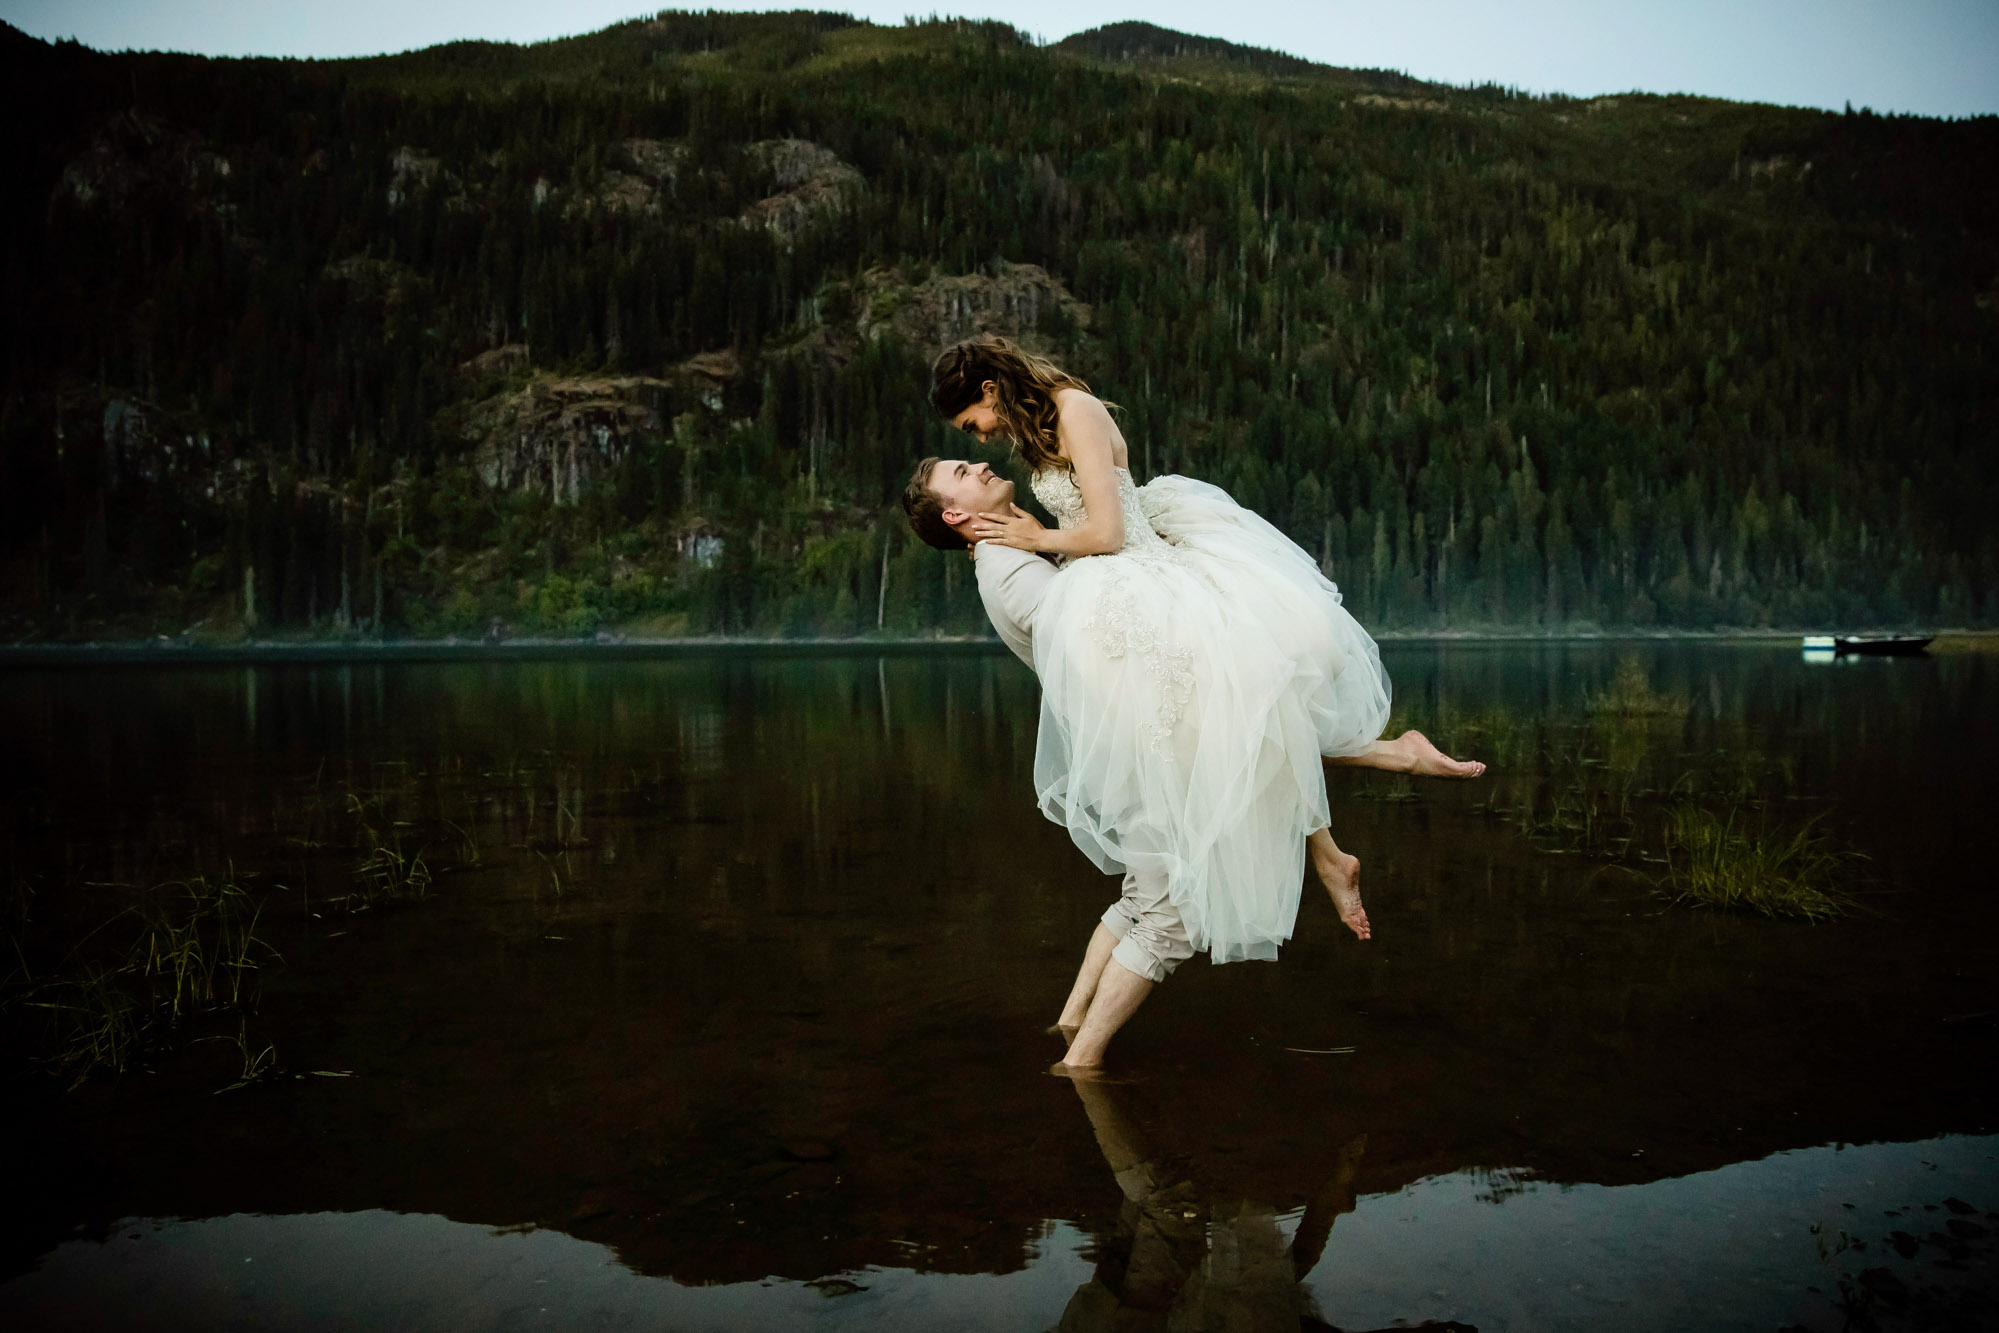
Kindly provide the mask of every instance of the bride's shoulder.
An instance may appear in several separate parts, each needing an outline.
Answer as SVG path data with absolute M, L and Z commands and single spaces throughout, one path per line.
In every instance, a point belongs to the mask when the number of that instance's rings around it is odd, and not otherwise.
M 1091 415 L 1108 414 L 1104 402 L 1086 389 L 1070 385 L 1054 388 L 1051 397 L 1058 411 L 1065 418 L 1078 414 Z
M 1064 455 L 1068 454 L 1067 441 L 1079 438 L 1116 441 L 1119 437 L 1107 404 L 1085 389 L 1066 386 L 1054 390 L 1053 397 L 1059 422 L 1065 437 Z

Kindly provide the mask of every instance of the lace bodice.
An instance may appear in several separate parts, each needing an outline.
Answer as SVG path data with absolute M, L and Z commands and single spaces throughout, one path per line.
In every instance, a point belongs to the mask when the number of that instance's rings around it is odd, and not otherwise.
M 1176 550 L 1155 531 L 1139 504 L 1136 487 L 1127 468 L 1113 468 L 1124 531 L 1121 562 L 1111 562 L 1080 630 L 1095 637 L 1105 660 L 1133 658 L 1142 663 L 1155 688 L 1155 715 L 1143 724 L 1149 750 L 1170 765 L 1177 762 L 1169 743 L 1193 690 L 1192 651 L 1165 634 L 1157 616 L 1142 612 L 1139 595 L 1150 575 L 1172 561 Z M 1072 473 L 1048 468 L 1032 475 L 1032 492 L 1066 530 L 1086 521 L 1087 510 Z
M 1124 528 L 1123 554 L 1140 558 L 1170 555 L 1173 549 L 1152 527 L 1140 507 L 1136 487 L 1129 471 L 1124 468 L 1114 468 Z M 1078 526 L 1087 519 L 1087 509 L 1071 472 L 1051 468 L 1037 471 L 1030 480 L 1033 493 L 1064 530 Z

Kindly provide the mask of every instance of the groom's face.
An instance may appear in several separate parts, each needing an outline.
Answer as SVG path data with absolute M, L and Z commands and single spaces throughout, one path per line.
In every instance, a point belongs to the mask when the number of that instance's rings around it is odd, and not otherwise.
M 1014 496 L 1015 488 L 1012 481 L 995 473 L 989 464 L 957 460 L 941 460 L 932 469 L 927 485 L 939 498 L 943 506 L 943 518 L 948 525 L 957 528 L 978 514 L 985 512 L 1005 513 Z

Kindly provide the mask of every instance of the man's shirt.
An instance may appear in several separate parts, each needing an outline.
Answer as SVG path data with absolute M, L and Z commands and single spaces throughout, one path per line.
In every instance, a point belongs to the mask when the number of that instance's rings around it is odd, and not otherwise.
M 1032 552 L 981 541 L 972 548 L 979 594 L 990 620 L 1003 642 L 1031 669 L 1034 665 L 1032 638 L 1035 617 L 1051 580 L 1058 571 L 1053 563 Z

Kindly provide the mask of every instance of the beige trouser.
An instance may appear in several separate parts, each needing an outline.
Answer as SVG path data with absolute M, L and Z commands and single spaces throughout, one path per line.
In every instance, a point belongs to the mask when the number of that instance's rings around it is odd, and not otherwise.
M 1123 881 L 1123 896 L 1106 911 L 1101 922 L 1118 940 L 1111 958 L 1129 972 L 1157 983 L 1163 982 L 1172 971 L 1195 953 L 1180 915 L 1167 896 L 1164 877 L 1128 871 Z

